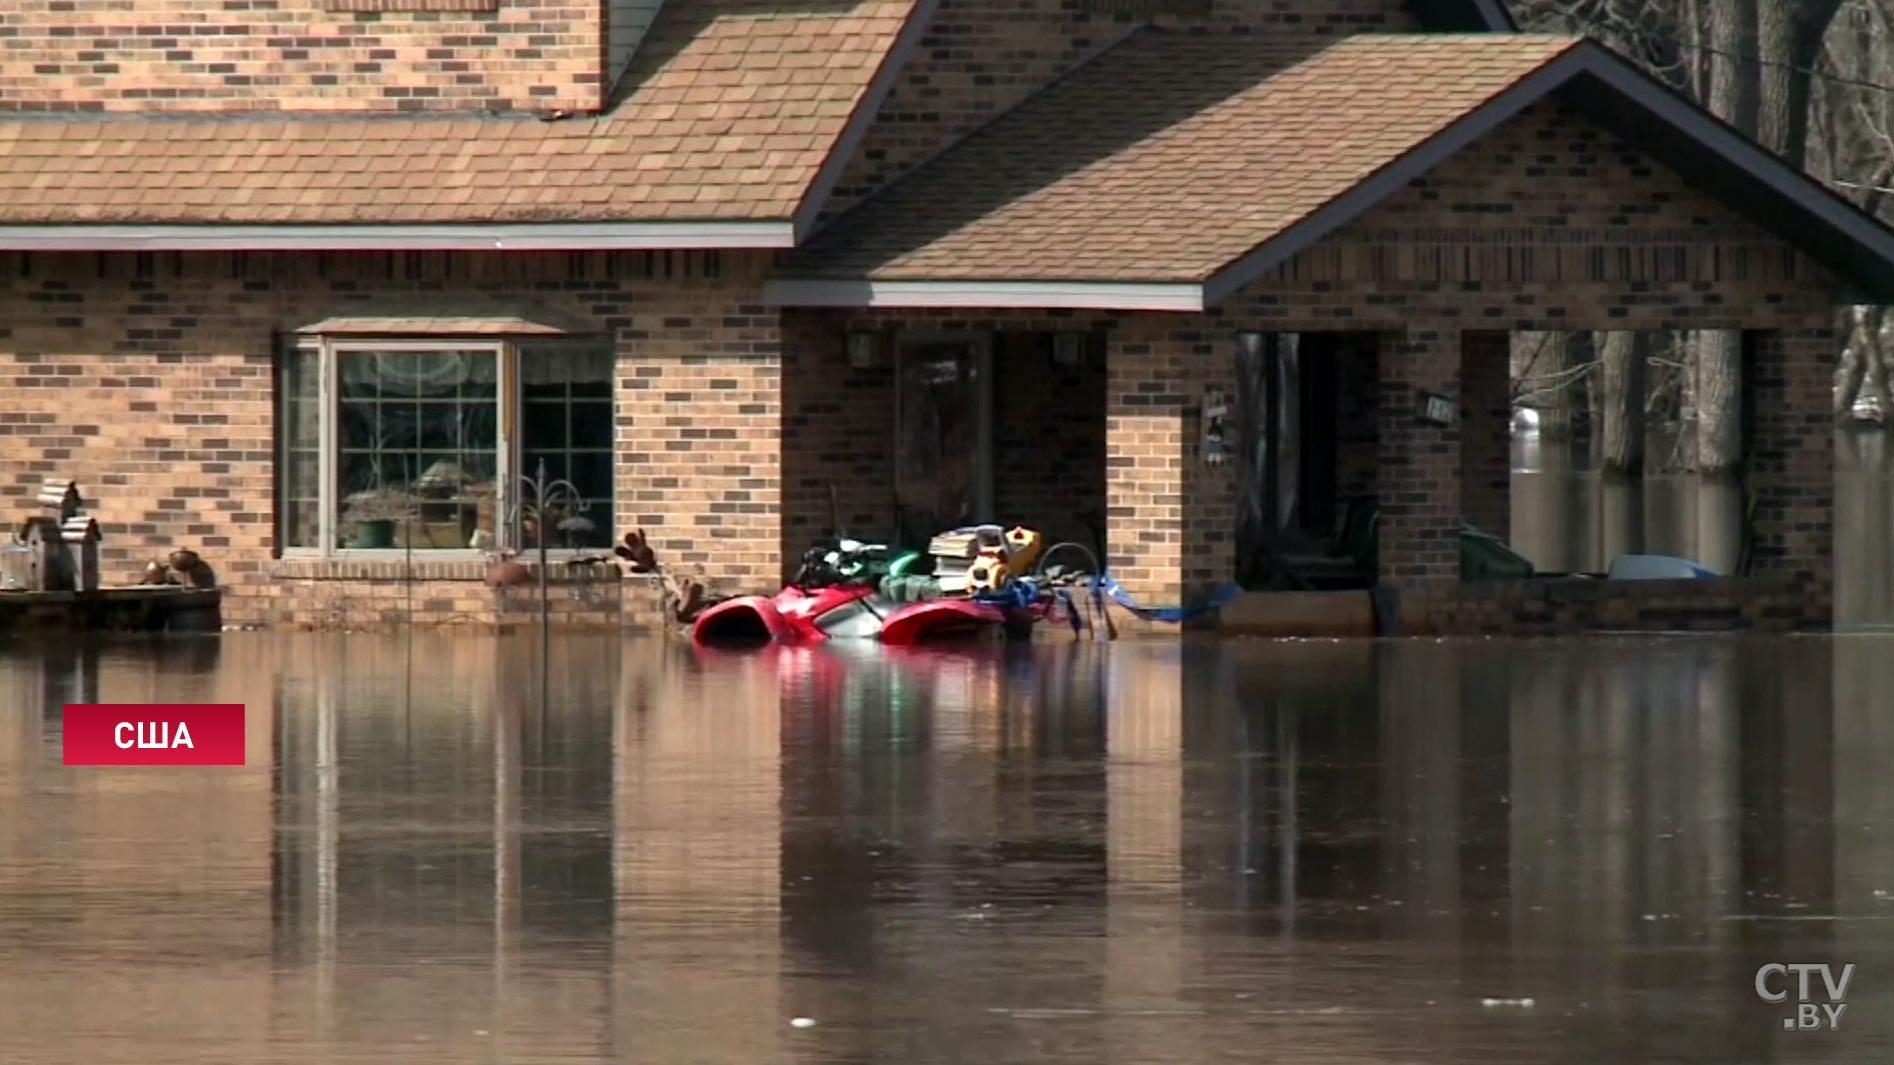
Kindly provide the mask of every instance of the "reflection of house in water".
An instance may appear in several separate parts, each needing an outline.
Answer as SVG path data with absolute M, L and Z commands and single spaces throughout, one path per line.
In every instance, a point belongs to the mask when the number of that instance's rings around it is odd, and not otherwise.
M 1100 755 L 1105 729 L 1097 647 L 1036 647 L 1031 654 L 906 652 L 853 662 L 829 684 L 842 697 L 832 702 L 785 700 L 782 862 L 783 942 L 807 978 L 791 985 L 793 1008 L 824 1019 L 823 1060 L 937 1060 L 947 1032 L 968 1056 L 987 1054 L 1017 1038 L 1009 1006 L 1100 1002 L 1106 884 L 1105 791 Z M 1094 1021 L 1060 1031 L 1060 1052 L 1104 1058 Z M 818 679 L 835 671 L 835 660 L 813 655 L 805 674 Z M 821 690 L 819 682 L 791 681 L 785 691 Z
M 254 697 L 268 683 L 241 647 L 217 654 L 217 641 L 169 641 L 156 648 L 63 640 L 12 648 L 0 666 L 0 811 L 0 978 L 0 1004 L 22 1003 L 0 1022 L 0 1061 L 48 1060 L 47 1049 L 69 1046 L 77 1033 L 109 1032 L 128 1046 L 215 1042 L 236 1060 L 262 1060 L 269 1007 L 267 988 L 240 965 L 268 935 L 271 820 L 268 702 Z M 61 713 L 68 702 L 144 702 L 183 699 L 249 703 L 250 742 L 243 767 L 63 767 Z
M 614 1049 L 627 1060 L 680 1063 L 778 1060 L 787 1017 L 780 999 L 779 920 L 783 687 L 771 658 L 737 658 L 703 667 L 684 649 L 646 643 L 625 657 L 614 728 L 613 861 L 615 880 L 612 941 Z
M 1229 906 L 1242 926 L 1298 950 L 1286 1008 L 1369 998 L 1387 1005 L 1361 1053 L 1395 1055 L 1413 1045 L 1468 1053 L 1506 1035 L 1505 1019 L 1426 1007 L 1430 999 L 1464 1006 L 1486 996 L 1536 996 L 1543 1008 L 1575 1009 L 1576 1050 L 1610 1057 L 1624 1031 L 1637 1031 L 1649 1056 L 1749 1060 L 1780 1019 L 1756 1010 L 1751 983 L 1759 955 L 1822 953 L 1832 925 L 1755 922 L 1744 915 L 1828 912 L 1836 899 L 1834 864 L 1859 846 L 1838 847 L 1826 824 L 1833 797 L 1828 647 L 1816 641 L 1771 645 L 1767 656 L 1747 655 L 1741 643 L 1688 641 L 1671 644 L 1372 644 L 1246 648 L 1231 655 L 1239 707 L 1235 715 L 1193 715 L 1190 809 L 1234 808 L 1235 818 L 1186 828 L 1198 912 Z M 1306 941 L 1376 936 L 1376 965 L 1361 968 Z M 1860 786 L 1852 802 L 1874 809 L 1879 788 Z M 1255 958 L 1240 956 L 1229 971 L 1254 973 Z
M 611 927 L 610 747 L 597 741 L 609 728 L 614 671 L 585 668 L 607 644 L 562 640 L 553 664 L 559 709 L 546 714 L 539 701 L 539 667 L 529 643 L 419 638 L 414 642 L 318 636 L 317 651 L 276 678 L 279 833 L 275 856 L 276 1037 L 379 1047 L 405 1045 L 420 1032 L 450 1031 L 496 1049 L 556 1046 L 594 1055 L 610 1046 L 608 959 L 570 946 L 606 938 Z

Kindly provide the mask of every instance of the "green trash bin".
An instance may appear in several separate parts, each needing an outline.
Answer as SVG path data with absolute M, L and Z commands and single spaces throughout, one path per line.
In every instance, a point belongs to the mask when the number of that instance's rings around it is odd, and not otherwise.
M 1469 583 L 1520 580 L 1530 578 L 1534 572 L 1532 564 L 1526 559 L 1514 552 L 1501 539 L 1463 523 L 1459 539 L 1461 580 Z

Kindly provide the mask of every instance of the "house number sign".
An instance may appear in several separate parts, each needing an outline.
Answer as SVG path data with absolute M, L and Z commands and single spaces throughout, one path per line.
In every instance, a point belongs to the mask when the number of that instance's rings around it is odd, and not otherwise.
M 1443 427 L 1453 425 L 1457 418 L 1458 409 L 1456 399 L 1439 393 L 1423 392 L 1420 396 L 1420 406 L 1419 413 L 1421 420 L 1430 424 Z

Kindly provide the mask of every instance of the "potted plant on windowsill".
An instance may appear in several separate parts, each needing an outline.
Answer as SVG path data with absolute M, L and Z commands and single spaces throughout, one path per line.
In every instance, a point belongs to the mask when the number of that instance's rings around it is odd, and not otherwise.
M 391 548 L 395 546 L 395 526 L 414 512 L 414 501 L 409 493 L 393 489 L 381 488 L 352 495 L 348 501 L 348 516 L 354 525 L 355 533 L 351 546 L 357 548 Z

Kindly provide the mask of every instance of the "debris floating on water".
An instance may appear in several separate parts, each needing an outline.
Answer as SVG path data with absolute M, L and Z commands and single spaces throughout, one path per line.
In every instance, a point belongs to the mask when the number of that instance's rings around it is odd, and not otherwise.
M 816 1027 L 817 1021 L 812 1018 L 806 1017 L 795 1017 L 790 1020 L 790 1026 L 799 1029 L 806 1029 Z
M 1517 998 L 1499 998 L 1489 997 L 1482 999 L 1481 1003 L 1483 1007 L 1493 1008 L 1504 1007 L 1530 1009 L 1536 1006 L 1535 999 L 1531 997 Z

